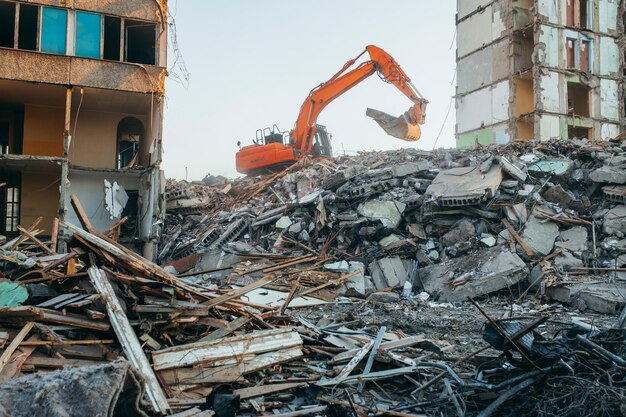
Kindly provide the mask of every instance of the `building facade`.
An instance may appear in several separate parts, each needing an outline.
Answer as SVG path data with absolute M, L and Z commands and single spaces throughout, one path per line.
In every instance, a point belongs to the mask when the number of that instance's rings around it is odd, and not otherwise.
M 624 124 L 623 59 L 623 6 L 619 0 L 457 0 L 457 86 L 456 103 L 457 119 L 456 132 L 457 146 L 472 146 L 476 144 L 506 143 L 512 140 L 586 138 L 592 140 L 601 140 L 618 136 Z
M 164 82 L 166 77 L 167 41 L 167 0 L 51 0 L 21 1 L 1 0 L 0 5 L 0 185 L 0 235 L 10 236 L 19 232 L 17 226 L 27 227 L 41 217 L 37 229 L 43 229 L 41 236 L 54 234 L 58 220 L 79 224 L 79 219 L 70 204 L 70 197 L 76 194 L 93 227 L 103 232 L 127 216 L 120 229 L 122 241 L 152 259 L 164 213 L 163 189 L 164 181 L 161 169 Z

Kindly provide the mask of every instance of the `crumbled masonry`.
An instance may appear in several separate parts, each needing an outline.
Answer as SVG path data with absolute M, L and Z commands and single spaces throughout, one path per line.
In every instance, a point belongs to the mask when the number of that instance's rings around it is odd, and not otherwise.
M 139 407 L 136 415 L 192 417 L 225 416 L 473 416 L 623 415 L 626 380 L 626 194 L 620 194 L 619 171 L 626 169 L 626 141 L 596 143 L 581 141 L 526 142 L 458 150 L 369 152 L 333 159 L 304 159 L 280 172 L 260 177 L 231 180 L 209 176 L 199 183 L 167 182 L 167 216 L 156 265 L 117 243 L 117 228 L 102 232 L 94 230 L 75 195 L 71 201 L 81 225 L 61 222 L 61 230 L 69 236 L 67 254 L 55 253 L 36 221 L 14 238 L 0 239 L 0 368 L 0 417 L 19 409 L 2 403 L 27 383 L 35 397 L 54 380 L 89 391 L 87 376 L 109 369 L 116 370 L 108 395 L 111 417 L 125 415 L 120 403 Z M 73 399 L 58 391 L 58 410 L 73 409 L 72 415 L 94 417 L 95 412 L 71 407 Z

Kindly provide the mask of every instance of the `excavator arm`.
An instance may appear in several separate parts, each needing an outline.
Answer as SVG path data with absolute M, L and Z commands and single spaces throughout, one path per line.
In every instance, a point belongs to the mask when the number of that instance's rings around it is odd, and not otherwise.
M 394 59 L 387 52 L 370 44 L 361 54 L 346 63 L 343 68 L 327 81 L 314 88 L 302 105 L 294 128 L 291 132 L 294 147 L 303 155 L 311 151 L 316 130 L 316 120 L 323 109 L 335 99 L 377 71 L 383 81 L 393 84 L 414 103 L 413 107 L 401 117 L 394 120 L 389 119 L 381 121 L 380 115 L 374 116 L 377 122 L 391 135 L 412 141 L 418 140 L 421 134 L 419 125 L 424 123 L 427 101 L 414 86 L 408 76 Z M 368 52 L 370 60 L 362 63 L 352 70 L 348 71 L 362 55 Z M 383 115 L 389 117 L 383 113 L 377 112 Z

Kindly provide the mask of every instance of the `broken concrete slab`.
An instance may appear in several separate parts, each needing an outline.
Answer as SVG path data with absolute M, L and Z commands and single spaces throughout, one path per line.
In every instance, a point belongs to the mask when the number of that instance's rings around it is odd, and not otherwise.
M 494 196 L 503 178 L 502 169 L 498 166 L 494 164 L 487 173 L 481 173 L 477 167 L 473 167 L 455 168 L 442 171 L 435 178 L 427 189 L 425 194 L 427 198 L 436 200 L 441 206 L 453 206 L 474 205 L 478 204 L 484 200 Z
M 281 229 L 286 229 L 290 227 L 293 224 L 291 220 L 288 216 L 283 216 L 275 223 L 275 227 Z
M 408 273 L 400 257 L 390 257 L 388 258 L 382 258 L 369 264 L 369 271 L 375 286 L 379 290 L 387 288 L 402 287 L 407 278 Z
M 441 243 L 443 247 L 449 247 L 454 245 L 460 242 L 468 241 L 475 236 L 475 228 L 472 222 L 467 219 L 462 219 L 456 224 L 448 232 L 443 235 L 441 239 Z
M 546 201 L 555 203 L 559 204 L 561 208 L 566 208 L 570 207 L 571 203 L 577 199 L 572 193 L 567 191 L 563 189 L 561 185 L 555 185 L 547 189 L 543 195 L 543 197 Z
M 529 219 L 526 223 L 521 237 L 528 246 L 536 253 L 538 253 L 544 256 L 549 255 L 553 250 L 556 239 L 559 235 L 559 227 L 557 223 L 550 221 L 541 220 L 536 217 L 531 215 Z
M 518 181 L 525 182 L 528 176 L 523 170 L 511 162 L 505 157 L 500 157 L 499 163 L 503 170 L 512 177 L 518 180 Z
M 415 174 L 419 172 L 430 170 L 431 166 L 430 161 L 424 160 L 414 162 L 395 165 L 389 169 L 393 177 L 404 177 Z
M 584 265 L 582 260 L 576 257 L 569 251 L 565 250 L 559 255 L 554 259 L 554 263 L 556 266 L 565 268 L 565 269 L 573 267 L 583 267 Z
M 594 311 L 605 314 L 617 314 L 623 309 L 626 302 L 626 283 L 617 283 L 613 284 L 605 283 L 585 284 L 574 284 L 548 288 L 547 295 L 554 300 L 578 307 L 581 310 L 588 308 Z
M 589 175 L 589 179 L 595 182 L 601 183 L 626 184 L 626 170 L 616 167 L 607 166 L 603 166 L 595 170 Z
M 417 286 L 421 286 L 425 291 L 438 296 L 440 301 L 455 302 L 465 300 L 469 298 L 487 294 L 515 285 L 526 278 L 529 271 L 523 260 L 516 254 L 508 251 L 502 246 L 498 246 L 430 266 L 418 270 L 418 281 Z M 455 286 L 451 285 L 451 281 L 465 274 L 464 283 L 457 282 Z
M 380 220 L 385 227 L 394 228 L 398 227 L 402 219 L 402 214 L 406 208 L 406 204 L 396 201 L 369 201 L 358 205 L 357 212 L 370 220 Z
M 603 230 L 607 234 L 613 235 L 619 232 L 626 233 L 626 206 L 620 205 L 613 208 L 607 212 L 604 216 Z
M 550 176 L 567 177 L 572 170 L 574 165 L 573 160 L 567 159 L 545 159 L 527 165 L 528 171 L 537 176 Z
M 588 233 L 586 228 L 581 226 L 577 226 L 560 232 L 560 241 L 556 242 L 555 247 L 565 249 L 571 252 L 581 252 L 587 250 Z

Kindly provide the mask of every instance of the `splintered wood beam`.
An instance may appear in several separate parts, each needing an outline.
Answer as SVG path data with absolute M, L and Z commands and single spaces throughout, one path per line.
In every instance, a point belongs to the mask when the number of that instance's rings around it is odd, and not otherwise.
M 28 231 L 23 228 L 20 226 L 16 227 L 20 233 L 29 240 L 33 241 L 37 246 L 49 254 L 53 255 L 57 254 L 47 246 L 44 244 L 37 238 Z
M 118 299 L 105 273 L 101 270 L 92 266 L 88 271 L 91 283 L 102 297 L 105 303 L 109 320 L 123 348 L 127 358 L 134 368 L 143 378 L 145 385 L 145 392 L 154 410 L 160 414 L 166 414 L 170 408 L 168 401 L 149 362 L 142 349 L 141 344 L 128 320 Z
M 0 358 L 0 374 L 4 368 L 10 360 L 11 356 L 19 346 L 34 326 L 34 322 L 29 322 L 25 324 L 25 325 L 16 336 L 8 347 L 4 351 Z
M 76 194 L 72 194 L 70 198 L 72 206 L 74 209 L 81 224 L 85 229 L 91 233 L 93 233 L 94 230 L 87 215 L 84 210 Z
M 243 295 L 253 290 L 264 286 L 273 281 L 275 277 L 271 275 L 267 275 L 259 280 L 240 288 L 229 291 L 224 294 L 210 300 L 204 302 L 203 304 L 209 307 L 214 307 L 224 303 L 235 298 L 238 298 Z
M 57 244 L 59 227 L 59 221 L 57 217 L 53 218 L 53 223 L 51 233 L 50 249 L 56 253 L 57 248 Z
M 506 228 L 511 235 L 524 251 L 527 255 L 531 257 L 534 256 L 534 251 L 528 245 L 519 235 L 512 226 L 507 219 L 502 219 L 502 223 Z

